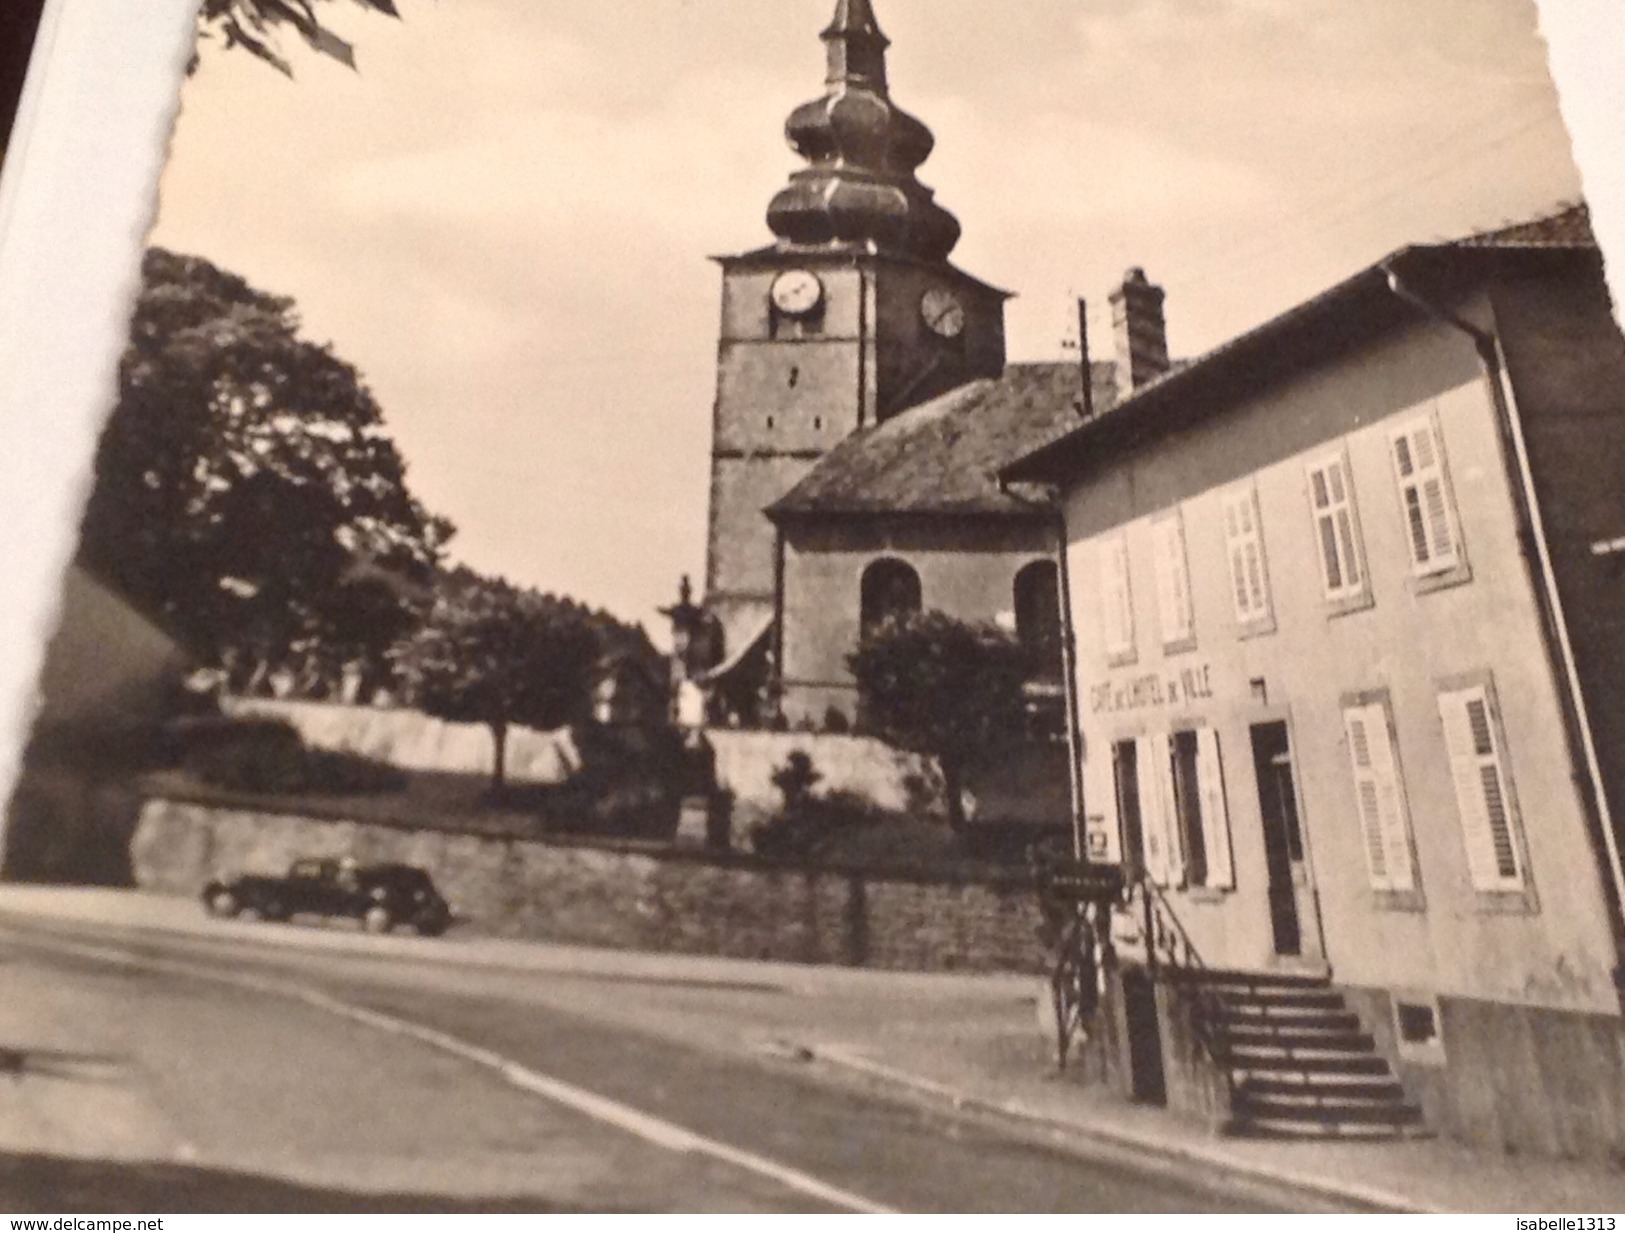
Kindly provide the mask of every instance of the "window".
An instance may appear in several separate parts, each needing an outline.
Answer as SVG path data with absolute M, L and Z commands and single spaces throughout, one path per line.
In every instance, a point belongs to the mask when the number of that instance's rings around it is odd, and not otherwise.
M 1135 794 L 1146 870 L 1155 884 L 1166 886 L 1186 885 L 1227 889 L 1235 886 L 1227 807 L 1217 733 L 1207 727 L 1142 737 L 1135 752 L 1136 781 Z
M 1455 570 L 1464 563 L 1439 433 L 1431 418 L 1424 418 L 1395 431 L 1391 438 L 1392 454 L 1413 575 L 1423 579 Z
M 1144 840 L 1140 796 L 1138 761 L 1139 744 L 1132 739 L 1113 744 L 1113 803 L 1116 809 L 1119 851 L 1131 877 L 1143 871 Z
M 1062 674 L 1062 626 L 1060 612 L 1059 573 L 1054 561 L 1034 561 L 1021 569 L 1015 576 L 1013 594 L 1017 637 L 1032 663 L 1034 676 L 1047 680 L 1058 680 Z
M 866 634 L 888 619 L 905 617 L 919 612 L 922 605 L 921 583 L 917 571 L 901 560 L 883 559 L 874 562 L 866 568 L 861 580 L 861 631 Z
M 1114 662 L 1132 661 L 1135 651 L 1135 632 L 1126 534 L 1120 532 L 1103 539 L 1101 547 L 1103 622 L 1105 646 L 1108 658 Z
M 1344 718 L 1355 791 L 1356 808 L 1371 888 L 1380 892 L 1415 892 L 1416 884 L 1409 829 L 1386 702 L 1380 697 L 1344 707 Z
M 1365 597 L 1366 589 L 1350 475 L 1345 457 L 1338 455 L 1310 465 L 1307 470 L 1308 488 L 1324 593 L 1326 600 L 1343 601 Z
M 1233 491 L 1221 499 L 1234 607 L 1238 621 L 1247 629 L 1260 630 L 1269 626 L 1272 620 L 1269 590 L 1256 492 L 1249 483 L 1245 488 Z
M 1178 510 L 1152 523 L 1152 532 L 1157 598 L 1162 637 L 1166 649 L 1189 649 L 1193 642 L 1193 619 L 1189 573 L 1181 516 Z
M 1208 868 L 1205 837 L 1202 824 L 1202 799 L 1198 763 L 1197 733 L 1192 730 L 1173 733 L 1170 744 L 1172 781 L 1172 798 L 1177 835 L 1184 849 L 1186 876 L 1192 885 L 1206 885 Z
M 1523 862 L 1518 841 L 1515 805 L 1498 721 L 1487 685 L 1480 684 L 1439 693 L 1438 704 L 1464 835 L 1470 878 L 1476 891 L 1523 891 L 1525 882 Z

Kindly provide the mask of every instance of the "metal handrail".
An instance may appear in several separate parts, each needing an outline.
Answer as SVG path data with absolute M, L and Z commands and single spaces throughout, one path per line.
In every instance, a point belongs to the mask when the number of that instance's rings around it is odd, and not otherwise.
M 1193 1003 L 1192 1023 L 1197 1039 L 1211 1061 L 1224 1072 L 1233 1107 L 1236 1086 L 1230 1053 L 1214 1036 L 1223 1032 L 1218 1026 L 1223 1002 L 1209 991 L 1207 978 L 1214 970 L 1205 962 L 1164 891 L 1142 870 L 1130 885 L 1141 893 L 1147 962 L 1153 981 L 1157 976 L 1159 940 L 1169 941 L 1167 966 L 1174 971 L 1189 970 L 1199 974 L 1195 981 L 1171 981 L 1168 985 Z M 1281 1036 L 1282 1025 L 1266 1012 L 1259 1018 L 1270 1040 L 1281 1050 L 1283 1061 L 1308 1084 L 1310 1070 L 1295 1056 L 1292 1044 Z M 1262 983 L 1244 972 L 1228 971 L 1248 990 L 1256 993 Z M 1124 897 L 1132 898 L 1132 889 Z
M 1038 934 L 1045 949 L 1051 956 L 1049 977 L 1052 998 L 1056 999 L 1058 1069 L 1066 1070 L 1072 1026 L 1071 1013 L 1077 1013 L 1076 1026 L 1086 1031 L 1096 1007 L 1094 983 L 1103 954 L 1103 943 L 1090 919 L 1089 905 L 1120 901 L 1124 888 L 1120 869 L 1048 852 L 1036 847 L 1029 852 L 1041 919 Z M 1063 1004 L 1066 983 L 1078 981 L 1070 1008 Z

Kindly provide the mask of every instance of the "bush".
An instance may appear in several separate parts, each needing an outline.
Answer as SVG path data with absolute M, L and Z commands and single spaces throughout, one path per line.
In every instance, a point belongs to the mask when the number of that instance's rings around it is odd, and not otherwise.
M 361 795 L 398 791 L 406 785 L 406 775 L 397 768 L 355 754 L 307 748 L 293 725 L 278 719 L 255 718 L 238 720 L 211 720 L 187 724 L 176 729 L 184 744 L 181 767 L 204 784 L 227 790 L 263 795 Z
M 825 732 L 836 735 L 845 735 L 851 731 L 851 724 L 846 713 L 837 706 L 831 705 L 826 710 L 823 723 Z
M 821 798 L 806 796 L 795 806 L 751 829 L 752 850 L 759 855 L 775 860 L 817 863 L 840 859 L 856 834 L 885 824 L 892 816 L 859 795 L 838 789 Z
M 582 769 L 563 784 L 511 786 L 501 793 L 501 803 L 536 813 L 538 828 L 544 832 L 647 839 L 668 839 L 675 835 L 682 797 L 697 780 L 710 778 L 707 768 L 697 768 L 693 752 L 684 748 L 681 733 L 669 726 L 583 725 L 575 729 L 576 742 L 582 758 Z

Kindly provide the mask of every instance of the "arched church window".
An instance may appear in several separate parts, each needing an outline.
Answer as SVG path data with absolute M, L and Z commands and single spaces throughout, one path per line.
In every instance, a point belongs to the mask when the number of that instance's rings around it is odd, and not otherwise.
M 901 617 L 919 612 L 922 605 L 921 579 L 915 570 L 905 562 L 894 559 L 881 559 L 870 564 L 864 572 L 861 582 L 861 629 L 866 633 L 890 617 Z
M 1014 601 L 1017 636 L 1033 663 L 1035 675 L 1044 678 L 1059 678 L 1062 674 L 1062 633 L 1058 573 L 1056 562 L 1043 560 L 1030 563 L 1017 573 L 1014 583 Z

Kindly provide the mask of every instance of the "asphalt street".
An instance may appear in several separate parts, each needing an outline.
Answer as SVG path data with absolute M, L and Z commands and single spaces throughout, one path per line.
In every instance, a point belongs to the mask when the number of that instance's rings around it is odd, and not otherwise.
M 0 1211 L 757 1211 L 892 1210 L 931 1212 L 1258 1211 L 1265 1199 L 1121 1153 L 1091 1159 L 1005 1125 L 901 1100 L 776 1048 L 801 1022 L 904 1017 L 924 1008 L 880 982 L 834 1006 L 811 991 L 775 981 L 687 982 L 646 974 L 527 972 L 446 962 L 446 955 L 319 927 L 267 925 L 190 937 L 11 922 L 0 933 L 0 1059 L 18 1062 L 8 1084 L 0 1078 Z

